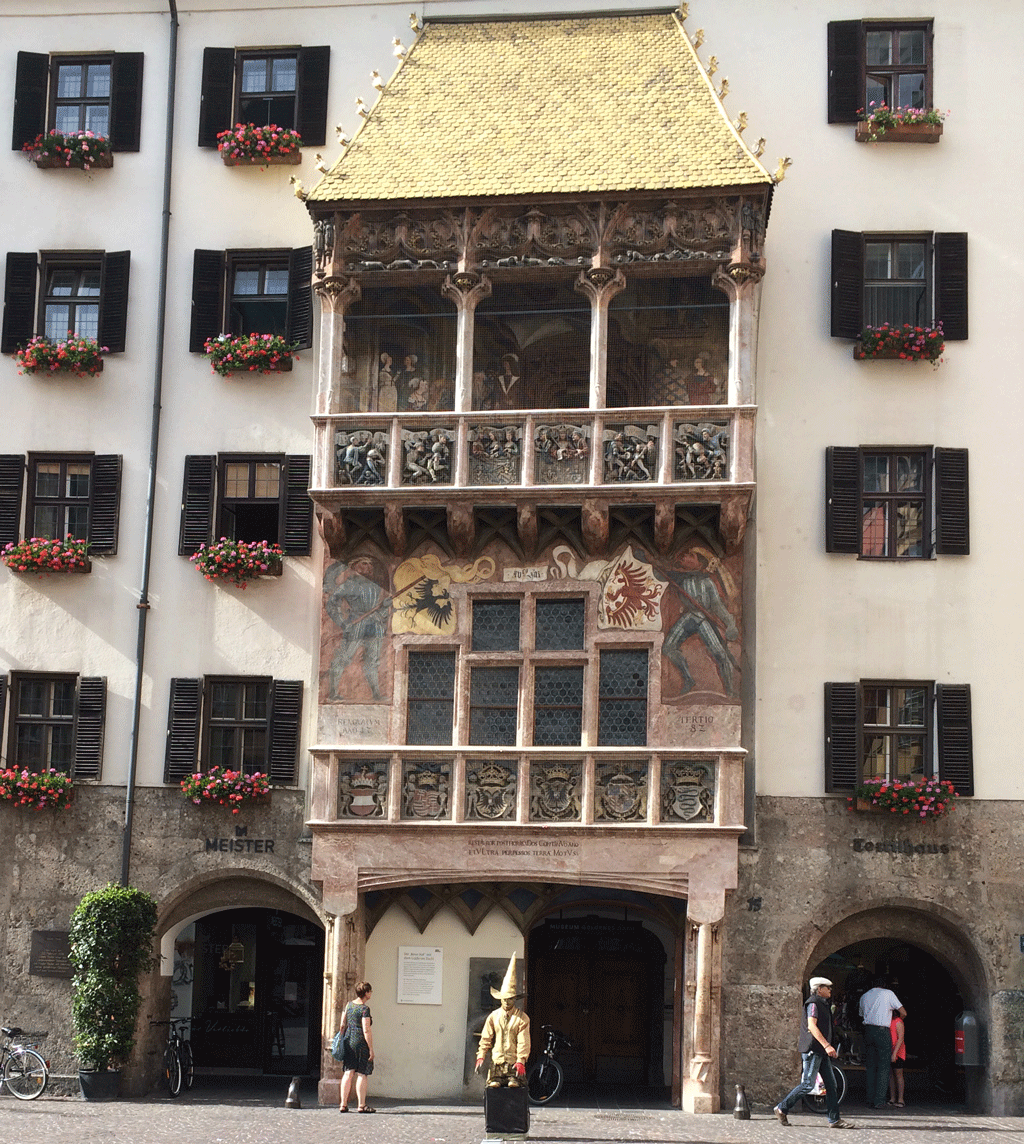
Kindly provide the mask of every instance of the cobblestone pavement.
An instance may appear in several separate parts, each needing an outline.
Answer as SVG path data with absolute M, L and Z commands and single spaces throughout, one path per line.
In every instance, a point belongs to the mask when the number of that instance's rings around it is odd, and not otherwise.
M 191 1092 L 174 1101 L 161 1096 L 90 1104 L 77 1097 L 44 1097 L 31 1103 L 0 1097 L 0 1140 L 8 1144 L 52 1144 L 63 1141 L 85 1144 L 331 1144 L 479 1144 L 485 1137 L 482 1110 L 476 1106 L 376 1100 L 377 1116 L 339 1115 L 336 1108 L 317 1108 L 314 1092 L 302 1092 L 302 1109 L 284 1108 L 286 1085 L 278 1096 Z M 667 1108 L 628 1108 L 612 1103 L 605 1107 L 532 1109 L 530 1140 L 537 1144 L 761 1144 L 810 1144 L 831 1135 L 824 1118 L 808 1114 L 790 1114 L 791 1127 L 781 1127 L 767 1110 L 756 1110 L 749 1121 L 734 1120 L 731 1111 L 701 1118 Z M 853 1105 L 843 1114 L 856 1122 L 860 1144 L 1019 1144 L 1024 1144 L 1024 1119 L 983 1117 L 934 1108 L 876 1113 Z

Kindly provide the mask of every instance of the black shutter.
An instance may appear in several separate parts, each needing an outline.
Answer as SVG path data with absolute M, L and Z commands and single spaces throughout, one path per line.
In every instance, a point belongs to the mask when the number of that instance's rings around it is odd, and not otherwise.
M 3 736 L 8 686 L 8 679 L 7 675 L 0 675 L 0 743 L 3 743 Z M 4 758 L 6 762 L 6 753 L 4 753 Z
M 122 251 L 103 255 L 99 320 L 99 344 L 113 353 L 120 353 L 125 351 L 130 265 L 130 251 Z
M 106 697 L 106 678 L 80 678 L 78 682 L 75 719 L 75 738 L 73 776 L 78 779 L 100 778 L 104 732 Z
M 859 782 L 859 731 L 858 727 L 859 685 L 854 683 L 825 683 L 825 792 L 852 792 Z
M 99 455 L 94 457 L 92 468 L 92 498 L 89 523 L 89 554 L 104 555 L 114 555 L 117 551 L 122 460 L 119 455 Z
M 308 349 L 312 344 L 312 246 L 291 250 L 289 258 L 289 294 L 287 324 L 287 339 L 293 343 L 297 343 L 299 349 Z
M 205 341 L 223 332 L 223 293 L 225 274 L 225 254 L 221 251 L 196 249 L 194 257 L 191 321 L 189 349 L 193 353 L 203 353 Z
M 935 275 L 934 290 L 936 322 L 942 321 L 945 340 L 966 340 L 968 336 L 968 237 L 966 233 L 936 233 L 934 237 L 934 259 Z
M 969 685 L 936 685 L 936 702 L 938 733 L 938 777 L 952 782 L 959 795 L 974 795 L 971 697 Z
M 233 128 L 233 95 L 235 60 L 234 48 L 205 48 L 203 63 L 198 146 L 217 148 L 217 133 Z
M 831 302 L 831 337 L 858 339 L 863 330 L 864 241 L 862 233 L 840 230 L 832 230 L 831 270 L 832 291 Z
M 861 554 L 861 505 L 860 450 L 855 447 L 833 447 L 826 447 L 826 552 Z
M 113 56 L 112 75 L 111 114 L 110 134 L 112 150 L 120 152 L 136 152 L 140 150 L 143 66 L 144 54 L 119 52 Z
M 864 107 L 865 91 L 863 69 L 864 30 L 861 21 L 829 21 L 827 33 L 828 71 L 828 123 L 855 123 L 858 118 L 857 112 Z
M 195 678 L 172 678 L 170 682 L 170 693 L 164 775 L 164 782 L 176 782 L 196 772 L 198 766 L 200 718 L 202 691 L 202 680 Z
M 311 456 L 296 455 L 285 457 L 285 486 L 283 508 L 283 526 L 280 531 L 282 538 L 281 547 L 290 555 L 310 555 L 312 542 L 313 512 L 313 503 L 308 493 L 311 475 Z
M 192 455 L 185 458 L 181 518 L 178 554 L 191 556 L 197 552 L 200 546 L 211 541 L 213 523 L 216 459 L 213 455 Z
M 935 503 L 936 529 L 935 552 L 940 555 L 968 555 L 970 550 L 969 535 L 969 495 L 968 450 L 936 447 L 935 452 Z
M 34 335 L 37 273 L 37 254 L 33 252 L 8 252 L 6 265 L 3 327 L 0 337 L 0 353 L 13 353 L 30 341 Z
M 49 56 L 42 54 L 18 51 L 17 57 L 13 127 L 12 150 L 21 150 L 24 144 L 32 142 L 46 130 L 47 91 L 49 67 Z
M 301 137 L 304 146 L 324 146 L 326 141 L 328 94 L 330 63 L 330 46 L 302 48 L 299 52 L 297 74 L 298 102 L 295 127 Z
M 297 782 L 297 769 L 300 735 L 303 682 L 275 680 L 272 684 L 269 723 L 269 755 L 268 770 L 272 782 L 293 785 Z
M 0 455 L 0 547 L 10 543 L 16 543 L 20 540 L 21 506 L 25 461 L 23 455 Z

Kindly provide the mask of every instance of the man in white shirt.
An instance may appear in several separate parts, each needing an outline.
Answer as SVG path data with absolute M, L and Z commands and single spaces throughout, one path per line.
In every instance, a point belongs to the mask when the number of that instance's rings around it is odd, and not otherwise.
M 865 1041 L 866 1091 L 868 1108 L 884 1108 L 887 1100 L 892 1050 L 891 1024 L 894 1013 L 904 1019 L 906 1011 L 899 999 L 887 986 L 886 978 L 879 976 L 874 979 L 872 986 L 860 999 L 860 1014 L 864 1025 Z

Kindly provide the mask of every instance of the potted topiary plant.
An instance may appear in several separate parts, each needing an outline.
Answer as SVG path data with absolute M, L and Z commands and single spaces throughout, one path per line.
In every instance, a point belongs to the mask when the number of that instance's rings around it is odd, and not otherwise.
M 122 1067 L 134 1047 L 136 1023 L 141 1002 L 139 976 L 157 964 L 152 949 L 158 910 L 154 898 L 139 889 L 112 884 L 85 895 L 72 914 L 69 935 L 69 957 L 72 967 L 72 1014 L 75 1042 L 83 1067 L 78 1074 L 85 1099 L 114 1099 L 118 1094 Z

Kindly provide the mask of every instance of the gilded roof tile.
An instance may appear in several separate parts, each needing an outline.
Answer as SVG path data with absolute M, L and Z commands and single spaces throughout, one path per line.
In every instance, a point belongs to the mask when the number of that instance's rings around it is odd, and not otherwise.
M 307 197 L 316 202 L 596 193 L 770 184 L 770 176 L 737 135 L 678 20 L 671 13 L 577 18 L 427 24 L 349 147 Z

